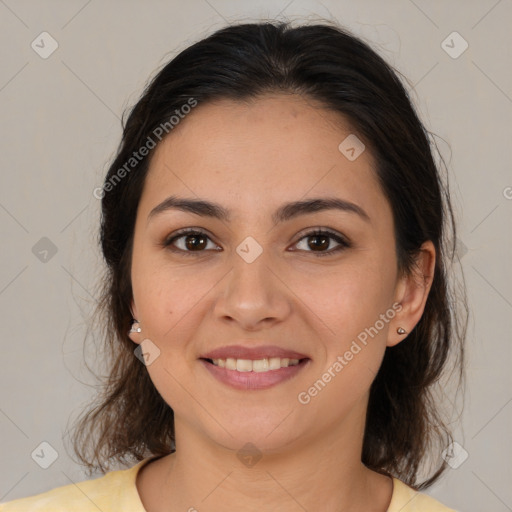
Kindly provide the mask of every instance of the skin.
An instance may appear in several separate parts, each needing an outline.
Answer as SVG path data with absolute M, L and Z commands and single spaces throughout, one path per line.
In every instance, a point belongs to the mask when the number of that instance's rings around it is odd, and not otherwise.
M 161 352 L 147 368 L 154 385 L 175 414 L 177 452 L 147 464 L 138 474 L 137 487 L 147 512 L 170 511 L 267 510 L 386 511 L 392 496 L 392 479 L 366 468 L 361 461 L 364 424 L 370 386 L 380 366 L 386 348 L 407 339 L 396 332 L 399 325 L 409 333 L 421 318 L 433 276 L 436 253 L 431 242 L 426 242 L 418 259 L 418 276 L 398 276 L 391 208 L 377 183 L 372 156 L 367 148 L 355 161 L 349 161 L 337 147 L 352 131 L 345 119 L 297 95 L 268 95 L 246 103 L 225 100 L 197 106 L 155 150 L 137 212 L 131 273 L 133 288 L 132 312 L 143 330 L 130 336 L 137 344 L 148 338 Z M 273 344 L 307 354 L 312 361 L 291 379 L 265 390 L 236 390 L 211 377 L 198 358 L 210 349 L 237 343 L 247 346 Z M 297 400 L 299 392 L 307 391 L 350 346 L 354 339 L 389 310 L 396 313 L 356 356 L 306 406 Z M 370 223 L 350 211 L 326 210 L 302 216 L 274 225 L 270 215 L 285 202 L 333 196 L 354 202 L 368 212 Z M 230 223 L 177 210 L 167 211 L 147 220 L 151 210 L 170 195 L 214 201 L 233 211 Z M 161 243 L 176 231 L 190 226 L 208 231 L 207 246 L 194 252 L 183 238 L 174 242 L 175 249 L 189 250 L 189 256 L 165 248 Z M 332 250 L 339 245 L 333 238 L 321 249 L 310 248 L 304 234 L 318 227 L 327 228 L 348 238 L 353 246 L 322 257 L 315 254 Z M 235 250 L 248 235 L 256 239 L 264 252 L 249 264 Z M 240 461 L 236 452 L 251 442 L 263 457 L 250 467 Z M 392 309 L 393 304 L 402 304 L 399 313 Z

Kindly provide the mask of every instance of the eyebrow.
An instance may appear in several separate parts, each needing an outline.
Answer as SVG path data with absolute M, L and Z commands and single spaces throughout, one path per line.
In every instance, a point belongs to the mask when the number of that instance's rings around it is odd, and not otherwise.
M 371 223 L 370 217 L 363 208 L 356 204 L 346 200 L 334 197 L 325 197 L 285 203 L 276 210 L 272 216 L 272 221 L 275 223 L 284 222 L 299 216 L 314 213 L 321 211 L 334 209 L 356 214 L 366 222 Z M 164 212 L 174 209 L 195 214 L 201 216 L 215 218 L 227 222 L 231 219 L 230 211 L 219 204 L 205 200 L 190 198 L 182 198 L 175 196 L 170 196 L 151 210 L 148 216 L 148 222 L 154 217 Z

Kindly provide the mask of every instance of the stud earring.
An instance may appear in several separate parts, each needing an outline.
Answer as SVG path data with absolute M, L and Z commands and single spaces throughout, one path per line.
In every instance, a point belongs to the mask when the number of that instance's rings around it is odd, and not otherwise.
M 402 334 L 407 334 L 407 330 L 406 332 L 402 327 L 398 327 L 397 332 L 399 334 L 404 335 Z
M 141 328 L 139 323 L 137 319 L 136 321 L 135 318 L 130 329 L 129 333 L 139 333 L 141 332 Z

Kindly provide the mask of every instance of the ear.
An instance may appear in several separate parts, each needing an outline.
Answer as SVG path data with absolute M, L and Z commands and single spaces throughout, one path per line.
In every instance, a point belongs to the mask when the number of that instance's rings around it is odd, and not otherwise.
M 421 246 L 420 251 L 415 260 L 416 262 L 409 276 L 403 276 L 396 285 L 395 302 L 401 304 L 402 308 L 397 313 L 390 324 L 390 328 L 388 335 L 387 346 L 395 346 L 406 338 L 407 334 L 401 335 L 397 333 L 398 327 L 402 327 L 408 334 L 412 331 L 421 318 L 433 282 L 436 254 L 434 244 L 429 240 Z
M 128 332 L 128 335 L 130 339 L 134 342 L 138 344 L 140 344 L 143 338 L 142 336 L 142 332 Z M 134 302 L 133 298 L 132 298 L 130 306 L 131 313 L 134 320 L 139 320 L 137 309 Z M 141 327 L 139 323 L 138 325 L 140 327 Z

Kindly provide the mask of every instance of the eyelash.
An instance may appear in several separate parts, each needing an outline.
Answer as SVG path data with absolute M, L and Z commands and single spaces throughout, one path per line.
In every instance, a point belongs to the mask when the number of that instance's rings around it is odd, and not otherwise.
M 332 255 L 351 247 L 352 245 L 348 240 L 329 230 L 321 229 L 315 229 L 315 230 L 308 232 L 301 237 L 297 243 L 306 238 L 318 236 L 326 236 L 341 244 L 335 248 L 328 251 L 323 251 L 319 252 L 313 251 L 304 251 L 307 252 L 312 252 L 316 256 L 320 257 Z M 162 242 L 163 247 L 177 253 L 178 252 L 187 256 L 194 256 L 194 253 L 200 253 L 206 251 L 186 251 L 172 247 L 173 242 L 184 237 L 194 235 L 202 235 L 211 240 L 207 233 L 199 229 L 191 228 L 187 228 L 177 231 L 173 236 L 166 239 Z

